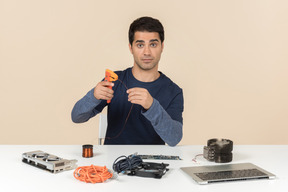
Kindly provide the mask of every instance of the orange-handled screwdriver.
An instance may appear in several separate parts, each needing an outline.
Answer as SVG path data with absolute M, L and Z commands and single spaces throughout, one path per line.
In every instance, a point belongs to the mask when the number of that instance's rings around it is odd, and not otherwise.
M 105 81 L 112 82 L 118 80 L 118 75 L 112 71 L 108 69 L 106 69 L 105 74 Z M 110 103 L 111 101 L 112 100 L 107 100 L 107 103 Z M 107 86 L 111 89 L 112 89 L 112 86 Z

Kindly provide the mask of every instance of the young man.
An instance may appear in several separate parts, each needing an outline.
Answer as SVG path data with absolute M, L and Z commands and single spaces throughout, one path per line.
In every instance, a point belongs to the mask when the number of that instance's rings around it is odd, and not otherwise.
M 164 47 L 164 30 L 162 24 L 156 19 L 149 17 L 142 17 L 137 19 L 130 25 L 129 34 L 129 48 L 134 58 L 134 66 L 123 71 L 116 71 L 119 80 L 114 83 L 103 81 L 100 82 L 80 100 L 76 103 L 72 111 L 72 120 L 76 123 L 81 123 L 87 121 L 102 111 L 105 106 L 108 106 L 108 124 L 106 138 L 104 144 L 167 144 L 171 146 L 175 146 L 182 140 L 182 130 L 183 94 L 182 90 L 166 76 L 158 70 L 159 61 Z M 107 104 L 107 100 L 111 100 L 111 103 Z M 108 86 L 112 86 L 113 90 L 109 89 Z

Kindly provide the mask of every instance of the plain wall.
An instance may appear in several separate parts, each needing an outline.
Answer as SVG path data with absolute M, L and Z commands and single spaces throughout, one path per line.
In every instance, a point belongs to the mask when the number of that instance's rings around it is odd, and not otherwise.
M 227 138 L 233 140 L 235 144 L 288 144 L 287 134 L 288 122 L 288 11 L 287 13 L 288 1 L 282 0 L 242 0 L 237 1 L 225 0 L 198 0 L 148 0 L 144 1 L 130 0 L 109 0 L 105 1 L 89 0 L 53 0 L 49 1 L 29 0 L 0 0 L 0 130 L 0 144 L 97 144 L 98 134 L 98 116 L 82 124 L 74 124 L 71 120 L 71 111 L 75 103 L 99 82 L 104 76 L 105 69 L 122 70 L 133 65 L 133 60 L 128 48 L 128 29 L 131 22 L 140 16 L 151 16 L 159 19 L 165 27 L 166 35 L 165 46 L 159 69 L 168 76 L 184 90 L 184 136 L 180 144 L 205 144 L 208 138 Z

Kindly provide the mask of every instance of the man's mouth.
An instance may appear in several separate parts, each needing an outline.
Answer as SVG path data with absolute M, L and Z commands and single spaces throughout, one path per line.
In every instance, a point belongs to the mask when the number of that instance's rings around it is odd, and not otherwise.
M 141 60 L 146 63 L 153 61 L 152 60 L 154 59 L 150 58 L 146 58 Z

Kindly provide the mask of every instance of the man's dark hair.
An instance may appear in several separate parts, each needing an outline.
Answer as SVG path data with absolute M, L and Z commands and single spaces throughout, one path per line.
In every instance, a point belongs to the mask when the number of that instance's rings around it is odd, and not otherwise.
M 162 44 L 164 41 L 164 30 L 163 26 L 160 21 L 151 17 L 143 17 L 136 19 L 130 26 L 128 36 L 129 34 L 129 42 L 131 46 L 134 40 L 135 31 L 136 32 L 146 32 L 144 31 L 151 32 L 156 32 L 160 35 L 159 36 Z

